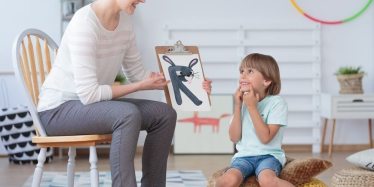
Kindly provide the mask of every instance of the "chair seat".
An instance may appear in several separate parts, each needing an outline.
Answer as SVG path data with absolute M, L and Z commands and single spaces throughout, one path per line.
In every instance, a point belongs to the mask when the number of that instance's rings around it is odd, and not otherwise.
M 64 136 L 49 136 L 43 137 L 45 136 L 35 136 L 32 138 L 32 142 L 36 144 L 40 147 L 60 147 L 81 146 L 89 146 L 96 145 L 100 143 L 103 143 L 110 142 L 112 138 L 112 134 L 105 134 L 103 135 L 98 134 L 94 135 L 84 135 Z

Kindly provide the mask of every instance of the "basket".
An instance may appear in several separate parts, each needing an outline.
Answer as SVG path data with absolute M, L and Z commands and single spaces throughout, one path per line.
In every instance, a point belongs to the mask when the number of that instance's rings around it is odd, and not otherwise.
M 339 81 L 340 87 L 339 93 L 342 94 L 361 94 L 363 93 L 362 84 L 362 79 L 364 75 L 364 73 L 358 73 L 360 74 L 342 75 L 337 75 L 337 80 Z
M 352 167 L 354 168 L 349 168 L 343 169 L 334 174 L 334 175 L 331 180 L 331 183 L 332 187 L 372 187 L 374 183 L 374 172 L 369 170 L 367 170 L 357 167 Z

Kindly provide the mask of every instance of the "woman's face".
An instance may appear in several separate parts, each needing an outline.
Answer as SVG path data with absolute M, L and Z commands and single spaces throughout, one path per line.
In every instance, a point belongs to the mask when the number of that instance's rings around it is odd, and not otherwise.
M 117 0 L 118 4 L 122 11 L 123 9 L 127 14 L 131 15 L 134 14 L 136 7 L 139 3 L 145 3 L 145 0 Z

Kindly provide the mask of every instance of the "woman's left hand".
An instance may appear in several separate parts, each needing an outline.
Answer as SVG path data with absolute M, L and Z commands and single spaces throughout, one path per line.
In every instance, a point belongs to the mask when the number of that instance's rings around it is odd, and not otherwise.
M 211 85 L 212 81 L 208 79 L 205 79 L 203 83 L 203 88 L 208 94 L 209 96 L 211 94 L 211 90 L 212 86 Z

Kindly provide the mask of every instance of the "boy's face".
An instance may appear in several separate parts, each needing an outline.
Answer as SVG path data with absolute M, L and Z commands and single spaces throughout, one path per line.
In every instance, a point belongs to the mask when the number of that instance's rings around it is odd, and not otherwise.
M 247 68 L 245 67 L 240 69 L 240 78 L 239 83 L 240 87 L 240 91 L 245 92 L 249 91 L 250 87 L 251 84 L 252 86 L 254 91 L 258 93 L 265 93 L 266 88 L 270 85 L 271 81 L 265 80 L 265 79 L 261 73 L 257 70 L 253 68 Z

